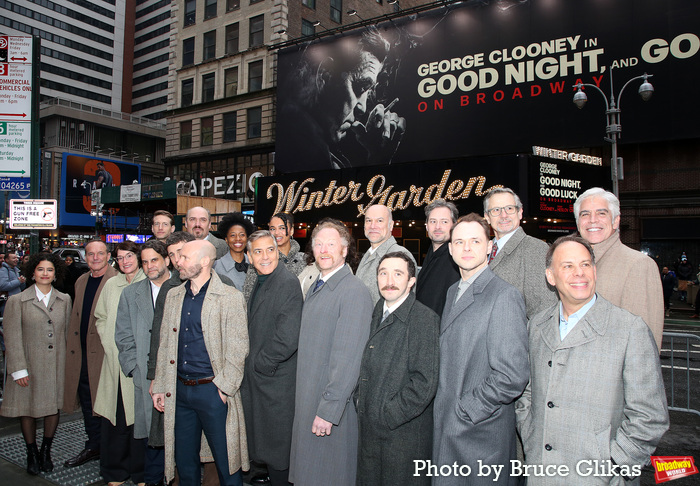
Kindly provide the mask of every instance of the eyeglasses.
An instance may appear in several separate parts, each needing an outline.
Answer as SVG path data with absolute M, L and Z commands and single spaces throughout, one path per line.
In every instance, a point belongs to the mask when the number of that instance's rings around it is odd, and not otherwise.
M 130 252 L 123 256 L 119 256 L 115 258 L 117 262 L 132 260 L 136 258 L 136 256 L 134 253 Z
M 487 211 L 488 214 L 495 217 L 499 216 L 503 210 L 506 214 L 510 215 L 514 214 L 519 208 L 517 207 L 519 206 L 509 205 L 508 206 L 492 208 Z

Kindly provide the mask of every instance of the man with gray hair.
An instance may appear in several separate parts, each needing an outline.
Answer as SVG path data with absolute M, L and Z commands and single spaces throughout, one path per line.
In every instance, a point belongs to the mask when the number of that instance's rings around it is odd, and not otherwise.
M 432 244 L 428 249 L 421 269 L 417 276 L 416 289 L 416 299 L 441 316 L 444 308 L 447 291 L 451 285 L 459 280 L 460 274 L 457 266 L 449 253 L 448 244 L 451 231 L 459 216 L 456 204 L 442 199 L 437 199 L 425 207 L 426 223 L 426 229 Z
M 198 240 L 206 240 L 213 244 L 216 249 L 216 259 L 221 258 L 229 252 L 228 246 L 225 241 L 216 237 L 210 233 L 211 225 L 211 212 L 202 206 L 196 206 L 189 209 L 186 214 L 185 225 L 185 230 L 192 235 Z
M 527 317 L 529 318 L 541 310 L 553 304 L 556 300 L 554 289 L 548 287 L 544 274 L 546 253 L 549 245 L 539 239 L 526 235 L 520 224 L 523 214 L 523 205 L 517 194 L 509 188 L 497 188 L 490 191 L 484 198 L 484 215 L 495 233 L 489 266 L 494 273 L 518 289 L 525 299 Z
M 363 256 L 357 269 L 356 275 L 368 288 L 372 297 L 373 304 L 377 303 L 380 298 L 376 275 L 379 262 L 384 255 L 390 252 L 399 251 L 406 253 L 415 265 L 415 259 L 407 249 L 397 243 L 392 235 L 393 221 L 391 212 L 386 205 L 375 204 L 365 210 L 364 229 L 365 235 L 370 242 L 371 246 Z
M 591 244 L 594 250 L 597 264 L 597 292 L 612 303 L 642 318 L 652 331 L 657 345 L 660 351 L 663 334 L 664 314 L 663 293 L 658 266 L 650 257 L 621 243 L 619 231 L 620 221 L 620 203 L 615 195 L 601 188 L 592 188 L 579 195 L 574 204 L 574 213 L 580 235 Z

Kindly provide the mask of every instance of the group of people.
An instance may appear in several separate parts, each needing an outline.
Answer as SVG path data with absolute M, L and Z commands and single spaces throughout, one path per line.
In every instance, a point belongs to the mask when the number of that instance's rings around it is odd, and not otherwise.
M 295 485 L 517 484 L 620 483 L 637 478 L 670 423 L 658 356 L 663 328 L 663 298 L 658 270 L 653 260 L 619 242 L 619 200 L 598 187 L 582 193 L 574 206 L 579 235 L 561 237 L 550 246 L 526 234 L 520 225 L 524 208 L 516 192 L 498 187 L 484 197 L 484 217 L 475 213 L 460 216 L 454 203 L 437 198 L 425 208 L 427 234 L 432 241 L 419 272 L 413 255 L 392 237 L 392 212 L 384 205 L 373 205 L 364 212 L 364 233 L 371 246 L 361 259 L 346 224 L 329 218 L 317 222 L 305 254 L 293 237 L 292 215 L 274 214 L 267 230 L 258 230 L 238 212 L 219 221 L 220 240 L 210 233 L 211 215 L 201 206 L 188 210 L 184 232 L 174 232 L 173 216 L 162 210 L 153 215 L 153 239 L 140 246 L 121 242 L 114 251 L 119 270 L 109 267 L 107 245 L 96 239 L 85 246 L 90 272 L 76 281 L 74 302 L 51 286 L 64 267 L 47 256 L 30 269 L 35 284 L 7 303 L 8 372 L 13 377 L 1 414 L 21 417 L 30 474 L 52 469 L 50 450 L 60 408 L 70 412 L 81 406 L 88 439 L 82 452 L 64 464 L 68 468 L 99 458 L 102 477 L 112 486 L 129 479 L 136 483 L 161 484 L 176 478 L 182 486 L 200 484 L 204 462 L 204 484 L 239 485 L 252 460 L 267 472 L 251 479 L 254 484 Z M 46 417 L 42 449 L 36 446 L 35 418 Z

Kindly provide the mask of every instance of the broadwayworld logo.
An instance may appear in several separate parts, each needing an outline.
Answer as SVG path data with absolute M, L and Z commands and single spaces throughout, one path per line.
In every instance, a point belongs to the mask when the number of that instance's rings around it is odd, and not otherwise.
M 651 456 L 651 460 L 655 473 L 655 479 L 657 484 L 692 475 L 698 473 L 698 469 L 694 463 L 694 458 L 691 456 Z

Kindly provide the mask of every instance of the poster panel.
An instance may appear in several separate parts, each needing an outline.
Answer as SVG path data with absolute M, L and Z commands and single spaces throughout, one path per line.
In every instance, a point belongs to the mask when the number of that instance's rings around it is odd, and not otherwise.
M 64 153 L 62 161 L 62 189 L 60 199 L 60 218 L 59 222 L 61 226 L 95 226 L 95 217 L 89 214 L 93 208 L 93 192 L 108 187 L 130 185 L 134 181 L 140 181 L 141 171 L 140 165 L 126 162 L 68 153 Z M 115 218 L 115 223 L 120 227 L 138 224 L 138 217 L 123 218 Z
M 694 0 L 618 0 L 570 2 L 542 0 L 527 0 L 519 2 L 459 2 L 422 14 L 282 50 L 279 54 L 277 136 L 275 165 L 278 173 L 441 160 L 470 156 L 529 152 L 530 145 L 575 149 L 605 145 L 605 99 L 592 88 L 586 89 L 589 104 L 581 111 L 572 103 L 576 82 L 596 85 L 609 97 L 612 76 L 616 98 L 625 82 L 647 72 L 656 92 L 646 104 L 636 93 L 641 81 L 630 83 L 620 101 L 623 128 L 621 144 L 700 137 L 700 126 L 694 119 L 700 108 L 700 98 L 692 96 L 700 73 L 700 4 Z

